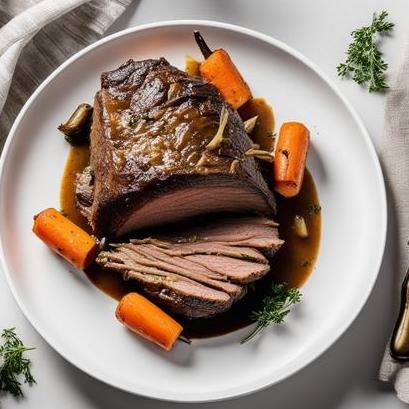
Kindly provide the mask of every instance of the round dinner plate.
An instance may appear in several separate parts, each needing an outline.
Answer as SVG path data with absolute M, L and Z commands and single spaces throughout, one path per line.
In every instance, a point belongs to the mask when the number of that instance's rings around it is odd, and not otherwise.
M 172 21 L 134 27 L 104 38 L 74 55 L 45 80 L 25 105 L 11 130 L 0 162 L 0 256 L 4 272 L 14 296 L 27 318 L 48 343 L 71 363 L 101 381 L 130 392 L 154 398 L 176 401 L 210 401 L 247 394 L 281 381 L 314 360 L 333 343 L 350 325 L 365 303 L 375 282 L 383 255 L 386 232 L 386 201 L 382 174 L 373 145 L 359 118 L 346 100 L 320 70 L 301 54 L 275 39 L 248 29 L 223 23 L 203 21 Z M 190 346 L 179 341 L 172 352 L 165 352 L 124 329 L 114 318 L 116 302 L 91 284 L 83 273 L 73 270 L 44 246 L 31 232 L 33 214 L 47 207 L 59 207 L 60 182 L 69 147 L 56 128 L 80 102 L 92 102 L 99 85 L 100 73 L 117 67 L 129 58 L 140 59 L 164 57 L 172 64 L 183 69 L 185 55 L 201 58 L 191 32 L 198 28 L 212 47 L 227 49 L 256 96 L 263 96 L 272 104 L 278 126 L 286 120 L 298 120 L 310 127 L 312 144 L 308 164 L 316 182 L 322 206 L 323 227 L 320 252 L 314 272 L 302 289 L 303 299 L 281 326 L 267 329 L 258 339 L 243 345 L 238 342 L 250 329 L 243 329 L 223 336 L 194 341 Z

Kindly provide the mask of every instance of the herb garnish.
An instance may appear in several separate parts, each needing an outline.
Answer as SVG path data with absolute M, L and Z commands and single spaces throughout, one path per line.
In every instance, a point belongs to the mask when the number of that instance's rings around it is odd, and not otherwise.
M 20 375 L 22 375 L 25 383 L 27 383 L 31 386 L 35 381 L 31 373 L 30 368 L 31 361 L 27 358 L 24 357 L 24 352 L 35 349 L 25 347 L 21 340 L 18 337 L 15 332 L 15 328 L 8 329 L 4 329 L 0 338 L 4 341 L 0 348 L 0 391 L 12 393 L 11 394 L 16 397 L 23 397 L 23 393 L 21 387 L 21 383 L 19 380 Z
M 305 260 L 301 265 L 303 267 L 307 267 L 312 263 L 308 260 Z
M 241 345 L 258 335 L 267 327 L 272 324 L 281 324 L 286 316 L 290 311 L 290 307 L 294 304 L 300 302 L 302 295 L 298 288 L 287 288 L 285 284 L 272 283 L 272 291 L 271 295 L 264 298 L 262 302 L 262 309 L 258 311 L 253 311 L 250 317 L 253 320 L 258 323 L 256 327 L 251 333 L 241 340 Z
M 307 205 L 308 213 L 311 215 L 315 214 L 319 214 L 321 210 L 321 206 L 319 204 L 315 203 L 311 203 Z
M 386 90 L 387 86 L 384 73 L 389 65 L 384 60 L 376 42 L 377 36 L 384 35 L 394 27 L 394 23 L 385 21 L 389 13 L 384 10 L 378 15 L 374 13 L 371 25 L 356 30 L 351 33 L 353 40 L 348 46 L 346 62 L 337 65 L 337 73 L 342 78 L 348 75 L 352 75 L 352 79 L 359 84 L 367 84 L 369 92 L 376 92 Z

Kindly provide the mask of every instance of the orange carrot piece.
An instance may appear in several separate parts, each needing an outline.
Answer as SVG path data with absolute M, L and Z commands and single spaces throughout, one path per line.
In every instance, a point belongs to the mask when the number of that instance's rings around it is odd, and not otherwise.
M 227 103 L 229 103 L 234 109 L 238 109 L 240 107 L 246 102 L 252 98 L 252 95 L 249 87 L 234 64 L 229 55 L 224 49 L 217 49 L 207 59 L 200 64 L 200 72 L 202 77 L 217 88 Z
M 50 248 L 69 262 L 79 269 L 85 269 L 95 257 L 98 251 L 98 246 L 95 239 L 64 216 L 54 208 L 49 208 L 44 210 L 34 217 L 33 232 Z
M 172 349 L 173 346 L 183 329 L 181 325 L 157 306 L 141 295 L 136 293 L 127 293 L 120 301 L 116 309 L 116 318 L 129 329 L 143 337 L 153 342 L 168 351 Z
M 289 198 L 298 194 L 301 188 L 305 169 L 306 159 L 309 147 L 309 130 L 302 124 L 298 122 L 287 122 L 282 125 L 279 135 L 275 151 L 274 168 L 275 190 L 282 195 Z

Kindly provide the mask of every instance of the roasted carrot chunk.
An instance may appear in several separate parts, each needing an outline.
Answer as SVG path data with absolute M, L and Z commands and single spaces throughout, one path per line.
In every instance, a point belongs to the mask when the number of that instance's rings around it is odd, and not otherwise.
M 309 130 L 302 124 L 298 122 L 287 122 L 282 125 L 276 145 L 274 163 L 274 170 L 275 190 L 282 195 L 286 197 L 292 197 L 298 194 L 302 185 L 304 175 L 306 159 L 309 147 Z
M 201 76 L 217 88 L 224 99 L 229 104 L 236 110 L 253 97 L 249 87 L 234 64 L 229 55 L 224 49 L 218 49 L 213 52 L 206 60 L 201 63 L 200 68 Z
M 116 309 L 116 318 L 129 329 L 143 337 L 153 342 L 166 350 L 170 351 L 183 329 L 181 325 L 157 306 L 141 295 L 136 293 L 127 293 L 120 301 Z
M 231 105 L 234 109 L 238 109 L 246 102 L 252 98 L 250 89 L 227 52 L 223 49 L 218 49 L 213 51 L 209 48 L 199 31 L 195 31 L 194 34 L 195 39 L 205 59 L 200 65 L 200 72 L 201 76 L 218 89 L 225 101 Z
M 95 239 L 64 216 L 54 208 L 49 208 L 44 210 L 34 217 L 33 232 L 51 249 L 64 258 L 73 265 L 80 269 L 85 269 L 95 257 L 98 251 L 98 246 Z

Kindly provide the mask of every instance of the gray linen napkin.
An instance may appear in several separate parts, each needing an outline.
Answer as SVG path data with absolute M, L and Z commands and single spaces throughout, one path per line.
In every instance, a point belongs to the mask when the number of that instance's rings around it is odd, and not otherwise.
M 0 115 L 0 153 L 13 121 L 25 102 L 42 81 L 57 67 L 71 55 L 99 38 L 122 13 L 132 0 L 12 0 L 2 2 L 0 9 L 0 109 L 4 108 Z
M 399 289 L 409 264 L 409 249 L 408 245 L 409 233 L 409 184 L 408 180 L 409 172 L 409 43 L 402 61 L 393 78 L 393 82 L 386 96 L 383 144 L 381 156 L 386 183 L 389 190 L 389 205 L 394 217 L 397 235 L 392 241 L 397 244 L 394 271 L 400 277 Z M 379 372 L 379 379 L 394 385 L 398 397 L 403 401 L 409 403 L 409 364 L 396 362 L 390 355 L 389 346 L 387 346 Z

